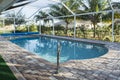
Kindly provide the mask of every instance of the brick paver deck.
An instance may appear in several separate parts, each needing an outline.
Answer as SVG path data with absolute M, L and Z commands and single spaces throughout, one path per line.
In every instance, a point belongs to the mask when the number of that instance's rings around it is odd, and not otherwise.
M 59 74 L 52 74 L 54 73 L 56 68 L 55 64 L 50 63 L 45 60 L 40 58 L 40 57 L 35 55 L 24 49 L 8 41 L 1 37 L 0 38 L 0 55 L 2 55 L 5 60 L 18 79 L 19 80 L 120 80 L 120 43 L 105 42 L 92 40 L 85 40 L 91 42 L 101 43 L 105 44 L 105 45 L 109 50 L 110 51 L 106 54 L 98 58 L 91 59 L 85 60 L 72 60 L 61 64 L 60 70 Z M 80 38 L 79 40 L 81 40 Z

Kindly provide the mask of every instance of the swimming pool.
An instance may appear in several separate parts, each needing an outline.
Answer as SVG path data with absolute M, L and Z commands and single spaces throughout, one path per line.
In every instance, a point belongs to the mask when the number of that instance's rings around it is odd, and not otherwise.
M 26 49 L 33 53 L 38 55 L 42 58 L 53 63 L 56 63 L 57 49 L 57 45 L 58 41 L 60 42 L 61 46 L 60 61 L 61 62 L 65 62 L 71 60 L 76 60 L 89 59 L 99 57 L 107 53 L 108 51 L 108 49 L 102 45 L 88 43 L 82 42 L 78 42 L 66 40 L 55 39 L 41 36 L 42 37 L 37 37 L 21 38 L 10 40 L 14 43 L 20 46 L 21 47 Z

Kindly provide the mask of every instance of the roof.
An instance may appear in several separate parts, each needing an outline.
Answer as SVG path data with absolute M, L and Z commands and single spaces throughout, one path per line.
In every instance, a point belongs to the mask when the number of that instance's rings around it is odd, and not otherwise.
M 0 12 L 8 8 L 12 5 L 14 5 L 12 4 L 16 1 L 12 0 L 8 0 L 10 1 L 6 0 L 0 0 Z
M 11 9 L 25 5 L 31 2 L 35 1 L 37 0 L 0 0 L 0 12 Z

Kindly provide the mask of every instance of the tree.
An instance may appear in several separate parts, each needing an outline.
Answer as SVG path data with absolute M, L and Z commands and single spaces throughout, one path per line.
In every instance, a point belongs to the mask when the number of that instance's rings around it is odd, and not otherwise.
M 42 11 L 38 11 L 40 12 L 36 15 L 35 16 L 36 21 L 42 20 L 43 19 L 45 20 L 42 21 L 45 22 L 45 23 L 49 21 L 49 19 L 45 19 L 43 18 L 47 18 L 48 16 L 49 15 Z
M 106 22 L 111 22 L 112 20 L 112 12 L 108 12 L 104 14 L 103 17 L 103 21 Z M 113 2 L 112 5 L 113 9 L 119 9 L 120 7 L 120 2 Z M 114 11 L 114 16 L 115 20 L 116 18 L 120 18 L 120 11 L 119 10 L 117 11 L 118 10 Z M 109 8 L 110 10 L 110 5 Z
M 107 4 L 108 4 L 107 0 L 79 0 L 79 2 L 81 5 L 81 7 L 80 7 L 78 12 L 80 13 L 93 12 L 97 12 L 102 11 L 110 8 L 109 7 Z M 92 23 L 94 28 L 93 29 L 94 33 L 93 34 L 94 39 L 96 35 L 96 26 L 99 21 L 100 23 L 101 14 L 103 13 L 95 13 L 97 14 L 93 14 L 82 16 L 81 15 L 81 19 L 88 20 L 90 20 Z
M 58 4 L 56 5 L 55 3 L 54 5 L 51 6 L 51 10 L 50 10 L 51 12 L 49 13 L 55 17 L 58 17 L 58 16 L 65 16 L 66 15 L 72 14 L 63 5 L 58 5 Z M 64 3 L 67 7 L 69 7 L 72 11 L 75 11 L 75 9 L 77 9 L 79 5 L 77 4 L 72 5 L 74 3 L 75 0 L 66 1 L 66 2 L 64 2 Z M 66 27 L 65 27 L 65 34 L 67 34 L 68 33 L 68 25 L 71 23 L 71 21 L 73 21 L 73 17 L 64 17 L 64 18 L 58 18 L 64 20 L 66 24 Z M 72 5 L 72 6 L 71 5 Z
M 119 21 L 120 17 L 120 11 L 118 10 L 118 11 L 114 9 L 118 9 L 120 8 L 120 2 L 114 2 L 113 1 L 112 6 L 114 10 L 114 20 L 115 18 L 114 23 L 114 35 L 119 34 L 119 29 L 120 29 L 118 24 L 120 23 L 120 19 Z M 109 12 L 104 15 L 103 16 L 103 21 L 106 22 L 112 22 L 112 12 Z M 112 31 L 112 23 L 107 27 L 109 27 L 108 31 Z
M 39 12 L 37 15 L 35 15 L 36 22 L 42 20 L 43 21 L 43 25 L 41 25 L 41 33 L 45 33 L 43 32 L 50 30 L 50 23 L 49 25 L 50 20 L 54 21 L 52 20 L 54 19 L 47 19 L 49 16 L 46 12 L 40 11 Z M 49 28 L 48 27 L 44 27 L 48 25 L 44 25 L 47 24 L 48 22 L 49 26 L 48 24 Z M 40 27 L 38 25 L 38 31 Z M 45 20 L 45 18 L 46 18 L 46 19 Z
M 11 13 L 12 14 L 7 14 L 6 17 L 9 17 L 5 20 L 5 24 L 8 25 L 13 24 L 14 23 L 14 19 L 15 17 L 15 24 L 18 25 L 22 24 L 26 22 L 25 20 L 25 16 L 20 13 L 19 14 L 15 16 L 15 14 Z

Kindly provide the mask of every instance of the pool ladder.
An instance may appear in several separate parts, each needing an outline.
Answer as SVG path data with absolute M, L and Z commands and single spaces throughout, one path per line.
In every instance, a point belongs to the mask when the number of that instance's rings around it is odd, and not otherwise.
M 60 41 L 58 41 L 57 48 L 57 63 L 56 74 L 60 73 L 59 72 L 60 64 L 60 58 L 61 46 Z

